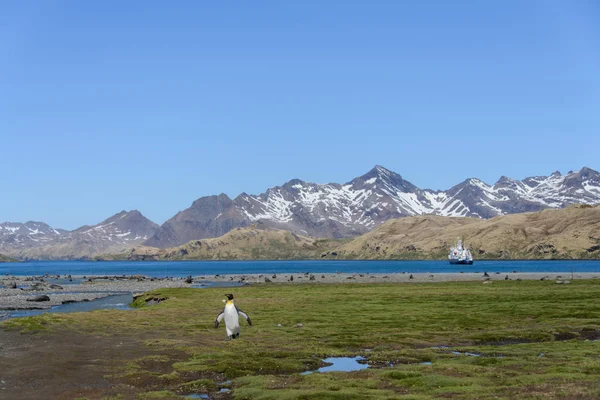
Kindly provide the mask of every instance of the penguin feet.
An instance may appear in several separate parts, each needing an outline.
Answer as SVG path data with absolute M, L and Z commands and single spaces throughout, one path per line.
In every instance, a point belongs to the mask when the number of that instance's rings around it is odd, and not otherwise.
M 233 337 L 231 338 L 235 339 L 239 338 L 239 335 L 241 334 L 237 333 L 231 336 Z
M 226 341 L 228 341 L 232 340 L 232 336 L 230 335 L 229 337 L 228 335 Z

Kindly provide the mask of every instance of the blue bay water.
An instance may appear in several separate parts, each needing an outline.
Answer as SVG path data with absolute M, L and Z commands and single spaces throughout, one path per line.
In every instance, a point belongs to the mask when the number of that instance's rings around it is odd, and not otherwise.
M 164 277 L 169 276 L 178 277 L 222 274 L 293 273 L 303 272 L 322 273 L 426 273 L 495 272 L 506 273 L 515 271 L 522 272 L 574 272 L 578 273 L 591 272 L 600 272 L 600 260 L 551 260 L 519 261 L 477 261 L 472 265 L 452 265 L 445 261 L 334 261 L 308 260 L 306 261 L 96 261 L 32 261 L 17 263 L 0 263 L 0 275 L 65 275 L 70 274 L 74 276 L 113 275 L 128 275 L 139 274 L 151 277 Z

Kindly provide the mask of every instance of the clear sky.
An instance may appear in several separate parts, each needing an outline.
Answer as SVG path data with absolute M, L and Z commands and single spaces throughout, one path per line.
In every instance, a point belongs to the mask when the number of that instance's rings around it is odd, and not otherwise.
M 0 1 L 0 221 L 39 220 L 65 230 L 96 223 L 121 210 L 137 209 L 160 224 L 202 196 L 224 192 L 233 198 L 243 191 L 256 194 L 294 178 L 320 183 L 346 182 L 379 164 L 393 170 L 421 188 L 446 189 L 473 175 L 493 184 L 503 174 L 517 179 L 589 167 L 600 170 L 600 3 L 593 0 L 465 1 L 200 1 Z

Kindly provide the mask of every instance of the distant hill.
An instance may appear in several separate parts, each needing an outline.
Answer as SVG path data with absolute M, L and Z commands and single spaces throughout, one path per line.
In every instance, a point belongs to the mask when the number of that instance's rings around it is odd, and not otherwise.
M 460 217 L 492 218 L 501 215 L 537 211 L 549 208 L 563 208 L 573 204 L 600 204 L 600 173 L 586 167 L 578 171 L 570 171 L 565 175 L 555 172 L 549 176 L 538 176 L 517 180 L 503 176 L 492 186 L 476 178 L 470 178 L 444 192 L 419 188 L 396 173 L 381 166 L 375 166 L 371 171 L 344 184 L 333 183 L 319 184 L 294 179 L 280 186 L 275 186 L 258 195 L 241 194 L 233 199 L 224 194 L 199 198 L 188 208 L 178 213 L 162 225 L 143 245 L 164 248 L 178 246 L 193 240 L 221 236 L 233 229 L 247 226 L 259 222 L 271 228 L 287 230 L 303 236 L 330 238 L 355 237 L 375 229 L 387 220 L 416 215 L 434 215 Z
M 2 254 L 0 254 L 0 262 L 12 262 L 16 261 L 16 260 L 6 256 Z
M 335 249 L 337 257 L 357 259 L 446 259 L 450 246 L 455 244 L 458 238 L 462 238 L 472 252 L 475 259 L 543 259 L 572 258 L 577 259 L 600 258 L 600 206 L 575 205 L 565 209 L 507 215 L 485 220 L 474 218 L 451 218 L 436 216 L 419 216 L 388 221 L 373 231 L 359 237 Z
M 20 259 L 85 259 L 97 254 L 107 252 L 117 252 L 142 242 L 152 236 L 158 227 L 158 225 L 146 218 L 137 210 L 131 211 L 122 211 L 93 226 L 84 226 L 72 231 L 55 229 L 42 222 L 13 223 L 7 222 L 0 225 L 0 251 L 8 256 Z
M 273 229 L 256 224 L 249 227 L 235 229 L 218 238 L 214 238 L 190 241 L 184 245 L 172 248 L 162 249 L 145 246 L 139 246 L 124 252 L 112 255 L 108 254 L 100 255 L 98 259 L 159 260 L 263 260 L 314 259 L 319 258 L 326 251 L 348 240 L 318 239 L 297 235 L 288 231 Z
M 373 231 L 352 239 L 316 239 L 258 225 L 235 229 L 220 237 L 193 241 L 181 246 L 164 249 L 141 246 L 117 254 L 100 256 L 101 259 L 158 260 L 190 260 L 194 259 L 225 260 L 292 259 L 446 259 L 450 248 L 460 237 L 472 251 L 476 259 L 600 259 L 600 206 L 575 205 L 565 209 L 507 215 L 489 219 L 446 217 L 430 215 L 401 218 L 388 221 Z

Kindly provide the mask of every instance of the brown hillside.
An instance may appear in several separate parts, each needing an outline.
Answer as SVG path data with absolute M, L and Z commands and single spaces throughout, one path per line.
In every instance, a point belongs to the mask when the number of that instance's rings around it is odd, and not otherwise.
M 0 262 L 14 262 L 17 261 L 9 257 L 2 254 L 0 254 Z
M 434 216 L 420 216 L 397 219 L 388 221 L 373 231 L 363 235 L 336 249 L 337 257 L 356 259 L 406 259 L 413 258 L 444 259 L 451 245 L 455 244 L 458 238 L 462 238 L 471 250 L 475 258 L 495 259 L 500 258 L 526 259 L 573 258 L 600 258 L 600 206 L 577 205 L 561 210 L 546 210 L 534 213 L 513 214 L 486 220 L 470 218 L 454 218 Z
M 235 229 L 218 238 L 195 240 L 178 247 L 163 249 L 139 246 L 119 254 L 98 256 L 99 259 L 162 260 L 191 260 L 196 259 L 215 260 L 321 259 L 446 259 L 450 247 L 461 237 L 471 250 L 475 259 L 600 259 L 600 206 L 586 206 L 580 205 L 558 210 L 546 210 L 534 213 L 513 214 L 485 220 L 473 218 L 458 218 L 435 216 L 418 216 L 389 220 L 373 231 L 353 239 L 318 239 L 297 235 L 287 231 L 267 228 L 261 225 Z
M 165 249 L 143 246 L 139 246 L 126 253 L 122 253 L 115 256 L 105 255 L 99 257 L 105 259 L 116 258 L 136 260 L 191 260 L 195 259 L 214 260 L 243 260 L 306 259 L 319 258 L 323 252 L 343 242 L 326 239 L 317 239 L 297 235 L 288 231 L 272 229 L 257 225 L 246 228 L 237 228 L 218 238 L 214 238 L 191 241 L 181 246 Z

